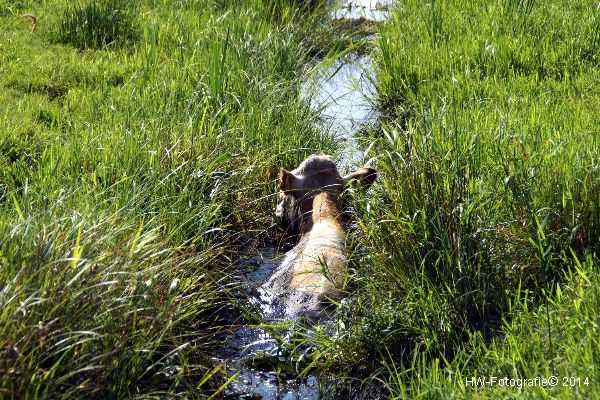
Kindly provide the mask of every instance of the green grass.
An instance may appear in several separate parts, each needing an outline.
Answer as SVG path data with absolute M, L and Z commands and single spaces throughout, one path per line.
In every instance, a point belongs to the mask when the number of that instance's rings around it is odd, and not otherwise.
M 381 176 L 368 194 L 354 193 L 354 228 L 350 234 L 352 289 L 341 304 L 336 333 L 324 329 L 290 335 L 273 326 L 276 335 L 293 337 L 287 345 L 293 355 L 310 342 L 316 351 L 285 363 L 285 371 L 318 374 L 332 397 L 453 398 L 599 398 L 600 330 L 599 325 L 600 161 L 600 13 L 593 1 L 575 0 L 553 4 L 534 1 L 403 1 L 385 25 L 345 26 L 337 37 L 319 2 L 254 0 L 182 1 L 0 1 L 0 398 L 201 398 L 214 392 L 219 398 L 227 373 L 209 357 L 235 313 L 235 261 L 246 247 L 272 242 L 279 233 L 272 225 L 278 167 L 293 167 L 311 152 L 337 153 L 339 145 L 318 126 L 318 118 L 298 96 L 310 56 L 363 47 L 362 33 L 380 29 L 374 51 L 381 129 L 370 133 L 367 152 Z M 489 376 L 516 378 L 580 376 L 581 386 L 548 388 L 466 387 L 466 377 Z M 30 21 L 17 17 L 25 12 L 38 16 L 38 29 L 32 35 Z
M 62 16 L 58 36 L 59 41 L 82 49 L 91 48 L 99 48 L 111 45 L 120 45 L 124 46 L 135 41 L 138 35 L 136 24 L 136 3 L 119 0 L 93 0 L 85 4 L 76 4 L 68 7 Z
M 310 109 L 298 97 L 298 85 L 306 54 L 298 26 L 290 22 L 297 12 L 293 4 L 260 2 L 82 2 L 75 5 L 62 1 L 1 3 L 0 54 L 0 288 L 0 398 L 48 398 L 201 397 L 219 389 L 227 376 L 210 360 L 208 351 L 215 347 L 217 335 L 226 331 L 233 300 L 232 262 L 243 245 L 255 239 L 269 241 L 253 232 L 270 227 L 277 166 L 298 164 L 306 155 L 318 151 L 333 152 L 335 144 L 316 129 Z M 38 30 L 31 35 L 29 23 L 17 17 L 24 12 L 38 16 Z M 113 14 L 114 4 L 127 8 Z
M 327 368 L 349 378 L 359 376 L 362 389 L 384 382 L 393 398 L 506 398 L 593 398 L 599 396 L 598 275 L 600 240 L 600 112 L 600 72 L 596 39 L 598 11 L 596 2 L 574 1 L 553 4 L 538 2 L 472 2 L 457 0 L 448 2 L 404 1 L 395 9 L 393 19 L 382 27 L 375 59 L 382 129 L 372 133 L 370 153 L 381 175 L 374 193 L 357 202 L 361 228 L 357 238 L 361 251 L 355 258 L 358 284 L 344 339 L 324 348 L 335 361 Z M 588 377 L 590 386 L 522 389 L 500 387 L 466 388 L 466 376 L 507 376 L 512 379 L 551 375 Z M 340 347 L 347 353 L 340 358 Z

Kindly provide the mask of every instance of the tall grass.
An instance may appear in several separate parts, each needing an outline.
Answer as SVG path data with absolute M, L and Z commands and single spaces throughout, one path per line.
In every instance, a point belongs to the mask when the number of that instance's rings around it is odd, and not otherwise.
M 12 6 L 14 13 L 30 12 L 40 17 L 40 26 L 35 35 L 11 16 L 2 16 L 0 100 L 0 398 L 94 398 L 171 397 L 200 398 L 220 391 L 227 378 L 224 368 L 209 357 L 235 317 L 233 258 L 262 231 L 258 240 L 270 241 L 265 229 L 272 225 L 274 180 L 278 165 L 295 165 L 309 153 L 334 151 L 335 143 L 317 131 L 310 108 L 300 100 L 298 86 L 306 51 L 290 6 L 288 20 L 275 20 L 266 10 L 271 2 L 256 1 L 220 4 L 203 2 L 97 2 L 74 5 L 62 1 L 26 2 Z M 57 44 L 56 31 L 64 34 Z
M 119 0 L 91 0 L 91 2 L 69 5 L 64 12 L 57 36 L 61 42 L 71 44 L 81 49 L 96 48 L 113 44 L 120 45 L 127 45 L 139 38 L 136 17 L 136 3 Z
M 559 4 L 532 2 L 471 2 L 456 0 L 442 4 L 413 1 L 403 2 L 396 7 L 392 21 L 382 28 L 376 60 L 382 127 L 372 135 L 370 152 L 380 173 L 379 192 L 355 202 L 361 222 L 360 241 L 367 254 L 357 257 L 356 266 L 359 288 L 348 324 L 350 334 L 334 346 L 346 348 L 347 356 L 329 368 L 339 373 L 360 376 L 364 383 L 386 381 L 391 397 L 446 397 L 563 396 L 581 398 L 595 397 L 599 386 L 522 389 L 494 387 L 467 389 L 464 377 L 497 375 L 518 378 L 548 374 L 589 376 L 590 382 L 597 382 L 597 307 L 600 204 L 598 86 L 590 84 L 600 78 L 596 63 L 586 55 L 597 14 L 596 3 L 576 0 Z M 353 367 L 365 362 L 377 373 Z
M 317 2 L 277 1 L 162 1 L 71 3 L 0 0 L 0 70 L 0 398 L 159 398 L 220 396 L 227 379 L 225 369 L 210 357 L 218 338 L 238 316 L 234 261 L 241 249 L 272 240 L 277 167 L 295 165 L 312 152 L 334 153 L 338 145 L 320 130 L 309 107 L 299 97 L 299 83 L 309 56 L 354 40 L 333 40 Z M 600 201 L 598 121 L 597 4 L 582 0 L 564 3 L 406 0 L 395 8 L 393 20 L 382 26 L 375 54 L 381 129 L 371 134 L 366 152 L 381 175 L 369 193 L 352 193 L 355 218 L 349 240 L 353 281 L 334 329 L 301 330 L 286 343 L 291 354 L 284 367 L 296 374 L 318 373 L 334 397 L 561 397 L 598 398 L 598 250 L 600 227 Z M 582 377 L 579 387 L 533 388 L 467 387 L 466 377 L 489 375 L 530 378 L 548 375 Z M 35 35 L 15 14 L 37 14 L 40 23 Z M 93 26 L 79 32 L 91 5 L 95 4 Z

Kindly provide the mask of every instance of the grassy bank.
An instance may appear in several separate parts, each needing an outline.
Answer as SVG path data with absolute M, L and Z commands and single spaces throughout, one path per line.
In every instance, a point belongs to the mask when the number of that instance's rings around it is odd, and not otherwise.
M 365 51 L 364 34 L 380 29 L 374 54 L 382 129 L 367 134 L 367 152 L 381 175 L 368 194 L 355 193 L 353 229 L 350 234 L 352 289 L 340 307 L 338 330 L 288 336 L 291 351 L 309 341 L 317 350 L 285 361 L 289 371 L 316 374 L 332 398 L 388 397 L 397 398 L 599 398 L 600 222 L 600 15 L 595 2 L 576 0 L 553 4 L 530 1 L 402 1 L 387 24 L 349 23 L 322 24 L 323 13 L 308 10 L 318 2 L 253 0 L 177 1 L 0 1 L 0 398 L 200 398 L 221 391 L 228 375 L 209 358 L 219 335 L 230 328 L 233 304 L 239 304 L 233 267 L 240 251 L 274 239 L 273 217 L 278 167 L 295 167 L 308 153 L 336 153 L 338 144 L 320 129 L 317 118 L 299 98 L 299 86 L 308 58 L 349 47 Z M 558 376 L 558 387 L 469 387 L 467 377 L 532 378 Z M 38 18 L 34 33 L 30 19 L 18 17 L 28 12 Z
M 315 128 L 310 110 L 298 100 L 298 80 L 309 50 L 303 46 L 300 19 L 308 26 L 313 16 L 290 1 L 89 1 L 78 2 L 56 1 L 0 1 L 0 391 L 2 398 L 34 398 L 201 397 L 218 389 L 226 376 L 207 357 L 232 302 L 230 274 L 233 256 L 250 239 L 266 240 L 264 229 L 272 224 L 274 180 L 278 165 L 295 165 L 313 151 L 333 152 L 334 143 Z M 37 17 L 37 29 L 32 33 L 30 20 L 18 16 L 29 12 Z
M 363 387 L 383 381 L 391 397 L 462 398 L 466 396 L 481 398 L 596 398 L 600 392 L 598 369 L 600 352 L 598 252 L 600 248 L 600 45 L 600 14 L 595 1 L 572 1 L 557 3 L 501 1 L 493 2 L 474 1 L 426 2 L 408 0 L 394 10 L 393 19 L 382 28 L 376 54 L 381 130 L 373 134 L 371 153 L 381 174 L 377 193 L 357 202 L 361 225 L 356 268 L 359 281 L 344 340 L 335 344 L 335 358 L 345 349 L 346 356 L 333 362 L 330 368 L 361 379 Z M 532 378 L 552 375 L 561 378 L 558 387 L 467 387 L 466 377 Z M 562 386 L 562 377 L 582 377 L 577 387 Z

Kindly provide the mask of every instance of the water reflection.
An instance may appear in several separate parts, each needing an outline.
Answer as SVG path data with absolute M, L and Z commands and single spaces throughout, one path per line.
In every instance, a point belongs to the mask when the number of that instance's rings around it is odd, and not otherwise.
M 356 133 L 366 126 L 374 123 L 376 118 L 373 99 L 376 92 L 372 79 L 372 60 L 370 56 L 366 55 L 361 56 L 353 54 L 349 54 L 334 61 L 330 67 L 317 74 L 309 81 L 305 83 L 302 89 L 303 95 L 308 98 L 313 108 L 319 111 L 323 121 L 323 128 L 335 134 L 344 147 L 341 163 L 346 164 L 348 168 L 353 164 L 360 164 L 362 160 L 362 154 L 356 141 Z
M 334 11 L 333 18 L 356 19 L 364 18 L 369 20 L 378 21 L 383 21 L 389 17 L 390 7 L 394 0 L 350 0 L 348 1 L 340 1 L 341 6 Z
M 258 327 L 250 327 L 246 326 L 237 330 L 225 338 L 225 346 L 226 352 L 222 355 L 229 371 L 238 374 L 227 390 L 226 397 L 233 399 L 262 399 L 271 400 L 280 399 L 293 400 L 297 399 L 306 400 L 315 400 L 320 398 L 320 386 L 315 376 L 310 375 L 303 379 L 295 377 L 293 371 L 286 371 L 286 367 L 294 363 L 278 341 L 265 330 Z M 276 323 L 281 321 L 269 317 L 279 314 L 273 310 L 277 307 L 274 298 L 266 299 L 257 288 L 264 283 L 278 264 L 274 248 L 263 248 L 258 250 L 256 254 L 237 264 L 240 269 L 250 271 L 245 275 L 251 302 L 260 307 L 267 323 Z

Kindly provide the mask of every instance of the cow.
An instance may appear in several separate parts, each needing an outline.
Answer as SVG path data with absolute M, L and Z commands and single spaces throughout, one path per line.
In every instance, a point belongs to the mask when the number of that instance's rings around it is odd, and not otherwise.
M 346 275 L 346 256 L 345 241 L 346 233 L 341 218 L 340 195 L 350 182 L 357 182 L 365 189 L 371 186 L 376 179 L 377 173 L 373 168 L 367 167 L 360 168 L 353 173 L 342 177 L 332 159 L 325 155 L 311 155 L 292 171 L 282 168 L 279 173 L 279 185 L 281 200 L 276 209 L 276 214 L 299 238 L 297 245 L 286 253 L 281 263 L 260 289 L 264 297 L 272 298 L 280 304 L 282 318 L 295 320 L 300 319 L 315 320 L 320 318 L 328 303 L 341 297 Z

